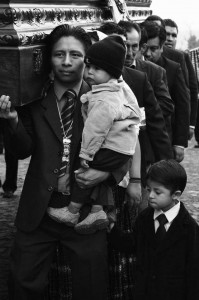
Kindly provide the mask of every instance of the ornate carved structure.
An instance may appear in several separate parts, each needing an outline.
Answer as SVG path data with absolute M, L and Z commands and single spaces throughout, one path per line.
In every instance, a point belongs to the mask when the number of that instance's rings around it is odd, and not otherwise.
M 30 79 L 37 81 L 36 76 L 39 80 L 38 86 L 35 86 L 35 90 L 39 90 L 45 79 L 41 80 L 43 61 L 43 48 L 42 44 L 45 36 L 51 32 L 53 28 L 60 24 L 67 23 L 81 26 L 87 29 L 97 27 L 103 22 L 112 21 L 113 17 L 107 0 L 90 0 L 86 1 L 82 0 L 40 0 L 1 0 L 0 9 L 0 77 L 5 79 L 0 84 L 0 93 L 5 93 L 9 90 L 5 80 L 10 77 L 10 72 L 14 71 L 17 63 L 18 65 L 18 70 L 16 70 L 15 79 L 21 85 L 20 79 L 22 78 L 21 72 L 24 72 L 23 67 L 23 56 L 19 53 L 24 53 L 25 50 L 30 49 L 29 53 L 32 58 L 29 66 L 32 70 L 34 76 Z M 130 18 L 137 21 L 145 19 L 151 13 L 150 9 L 151 0 L 132 0 L 126 2 Z M 33 100 L 38 97 L 38 92 L 34 96 L 29 93 L 25 93 L 21 87 L 14 91 L 12 96 L 16 99 L 15 104 L 22 104 L 29 100 Z M 120 6 L 120 0 L 115 0 L 115 3 Z M 16 63 L 12 60 L 16 54 Z M 21 100 L 19 103 L 19 97 Z

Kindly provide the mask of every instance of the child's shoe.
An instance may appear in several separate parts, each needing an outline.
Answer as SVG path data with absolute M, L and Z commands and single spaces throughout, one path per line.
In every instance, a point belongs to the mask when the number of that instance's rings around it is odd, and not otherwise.
M 78 213 L 74 214 L 69 211 L 67 207 L 60 208 L 56 208 L 48 207 L 47 212 L 50 217 L 54 220 L 60 223 L 63 223 L 67 225 L 67 226 L 74 227 L 78 222 L 78 221 L 80 214 Z
M 90 234 L 95 232 L 98 230 L 106 229 L 109 223 L 106 213 L 102 210 L 100 210 L 100 211 L 92 213 L 89 213 L 87 217 L 81 222 L 76 225 L 75 228 L 76 232 L 80 233 L 81 234 Z

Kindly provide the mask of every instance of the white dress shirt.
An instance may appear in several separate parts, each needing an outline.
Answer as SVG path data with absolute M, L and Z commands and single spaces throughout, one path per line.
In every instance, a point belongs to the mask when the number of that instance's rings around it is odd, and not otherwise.
M 168 221 L 164 226 L 165 226 L 166 231 L 168 231 L 168 230 L 171 225 L 171 224 L 175 218 L 178 214 L 180 209 L 180 202 L 177 203 L 177 204 L 172 207 L 172 208 L 165 212 L 164 212 L 161 210 L 156 210 L 155 209 L 153 218 L 154 220 L 155 232 L 156 232 L 159 226 L 159 223 L 157 219 L 156 219 L 159 215 L 163 213 L 166 217 Z

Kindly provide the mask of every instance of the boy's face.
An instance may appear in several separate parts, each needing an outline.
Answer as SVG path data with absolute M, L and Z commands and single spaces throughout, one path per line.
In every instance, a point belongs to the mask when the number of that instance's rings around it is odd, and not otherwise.
M 86 65 L 84 73 L 84 78 L 85 80 L 90 86 L 95 85 L 96 85 L 108 82 L 109 80 L 113 78 L 111 75 L 110 75 L 104 70 L 92 64 L 86 64 Z
M 84 62 L 85 50 L 83 44 L 73 36 L 64 36 L 57 41 L 53 47 L 52 52 L 51 59 L 51 63 L 55 78 L 57 81 L 63 84 L 75 83 L 81 81 L 82 79 L 84 68 Z
M 180 195 L 180 192 L 178 191 L 171 193 L 171 191 L 163 185 L 162 184 L 155 181 L 153 181 L 149 179 L 147 182 L 148 200 L 149 206 L 155 209 L 164 211 L 165 212 L 174 206 Z

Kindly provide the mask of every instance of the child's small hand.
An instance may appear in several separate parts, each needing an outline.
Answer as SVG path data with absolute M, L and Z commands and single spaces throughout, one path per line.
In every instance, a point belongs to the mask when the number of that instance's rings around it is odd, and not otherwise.
M 88 161 L 84 159 L 80 159 L 80 163 L 83 168 L 88 169 L 89 167 Z

